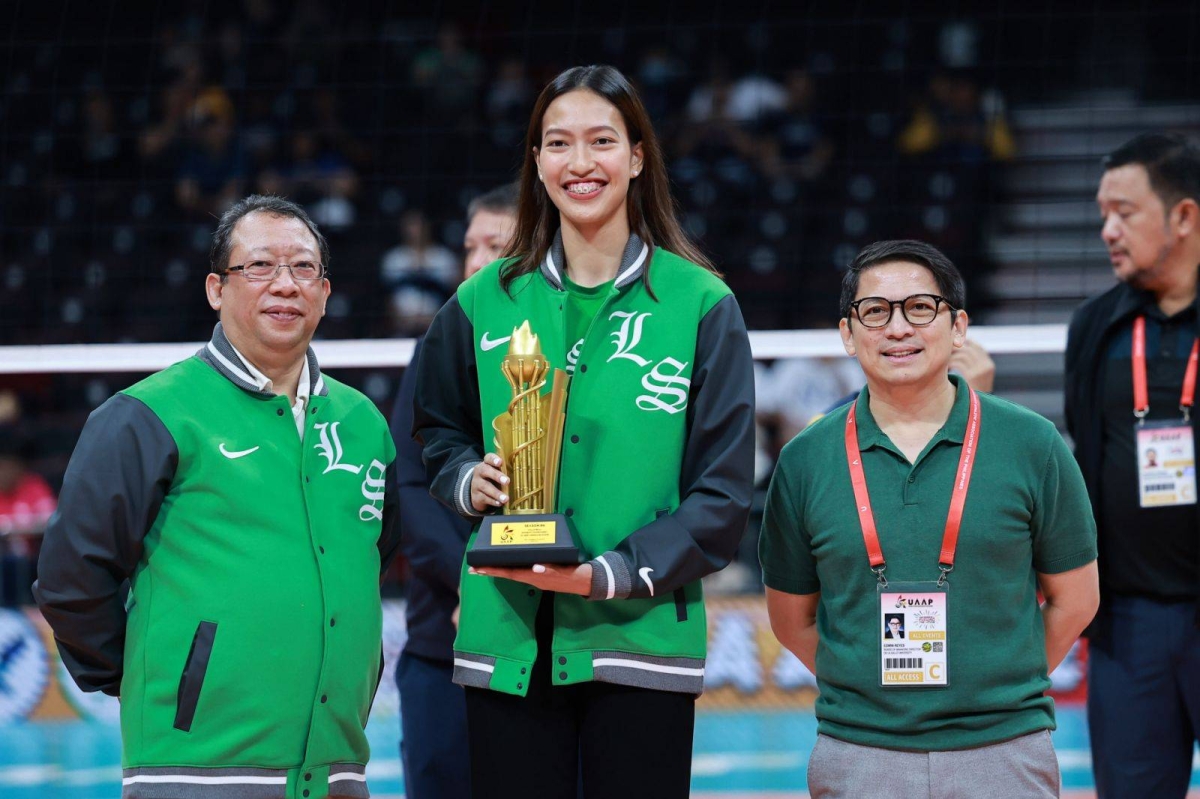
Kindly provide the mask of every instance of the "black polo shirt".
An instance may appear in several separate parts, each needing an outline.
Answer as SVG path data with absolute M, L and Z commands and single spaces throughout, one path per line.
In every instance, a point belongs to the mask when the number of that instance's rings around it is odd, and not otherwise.
M 1132 318 L 1112 334 L 1106 351 L 1102 385 L 1102 416 L 1101 513 L 1097 520 L 1101 555 L 1099 565 L 1101 581 L 1107 592 L 1146 596 L 1167 600 L 1195 599 L 1197 594 L 1198 542 L 1196 508 L 1190 505 L 1141 509 L 1139 502 L 1131 368 Z M 1169 318 L 1150 301 L 1142 309 L 1146 319 L 1147 381 L 1150 404 L 1147 420 L 1181 420 L 1179 404 L 1185 370 L 1196 331 L 1196 307 L 1190 306 Z

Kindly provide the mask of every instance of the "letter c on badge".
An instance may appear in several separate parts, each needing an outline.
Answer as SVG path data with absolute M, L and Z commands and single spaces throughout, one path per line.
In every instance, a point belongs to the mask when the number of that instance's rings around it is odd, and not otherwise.
M 942 666 L 938 663 L 934 663 L 929 666 L 929 677 L 933 680 L 940 680 L 942 676 Z

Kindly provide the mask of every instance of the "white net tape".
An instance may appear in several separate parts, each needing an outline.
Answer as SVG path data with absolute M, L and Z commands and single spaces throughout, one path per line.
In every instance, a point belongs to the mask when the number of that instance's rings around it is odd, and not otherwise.
M 202 346 L 202 342 L 165 344 L 93 344 L 16 346 L 0 347 L 0 374 L 63 372 L 85 373 L 154 372 L 190 356 Z M 323 369 L 402 367 L 408 365 L 413 349 L 413 339 L 368 339 L 364 340 L 316 341 L 313 345 Z M 1065 346 L 1066 326 L 1061 324 L 1043 325 L 972 326 L 968 335 L 994 355 L 1029 353 L 1061 353 Z M 845 355 L 837 330 L 806 330 L 802 331 L 754 331 L 749 334 L 755 359 L 817 357 L 836 357 Z

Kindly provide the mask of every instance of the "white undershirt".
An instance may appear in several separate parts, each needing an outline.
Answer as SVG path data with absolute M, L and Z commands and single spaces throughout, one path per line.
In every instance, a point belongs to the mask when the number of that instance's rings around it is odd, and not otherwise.
M 297 387 L 296 400 L 291 409 L 299 436 L 303 439 L 304 417 L 310 394 L 310 374 L 307 357 L 305 355 Z M 261 372 L 230 343 L 230 347 L 246 367 L 248 375 L 252 378 L 257 389 L 261 391 L 274 393 L 273 381 Z

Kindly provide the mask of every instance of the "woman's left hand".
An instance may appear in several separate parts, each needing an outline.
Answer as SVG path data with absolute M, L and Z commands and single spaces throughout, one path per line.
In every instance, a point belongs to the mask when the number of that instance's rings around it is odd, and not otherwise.
M 590 594 L 591 588 L 592 566 L 586 563 L 575 567 L 536 564 L 529 568 L 518 568 L 493 566 L 485 567 L 470 567 L 467 573 L 511 580 L 527 584 L 542 590 L 586 596 Z

